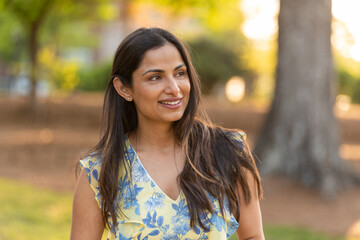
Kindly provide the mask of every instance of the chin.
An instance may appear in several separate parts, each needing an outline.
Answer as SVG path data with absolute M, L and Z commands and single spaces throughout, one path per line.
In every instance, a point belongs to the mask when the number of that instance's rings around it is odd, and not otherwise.
M 174 116 L 169 116 L 166 120 L 169 122 L 175 122 L 181 119 L 183 115 L 183 113 L 180 113 L 176 114 L 172 115 Z

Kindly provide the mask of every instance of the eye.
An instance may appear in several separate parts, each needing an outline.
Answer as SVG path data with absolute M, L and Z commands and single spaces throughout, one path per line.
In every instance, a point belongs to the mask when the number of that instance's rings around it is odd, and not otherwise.
M 154 75 L 150 77 L 149 76 L 148 80 L 153 81 L 160 80 L 161 78 L 161 76 L 159 75 Z
M 186 75 L 186 71 L 182 70 L 181 70 L 177 72 L 175 76 L 179 78 L 184 78 Z

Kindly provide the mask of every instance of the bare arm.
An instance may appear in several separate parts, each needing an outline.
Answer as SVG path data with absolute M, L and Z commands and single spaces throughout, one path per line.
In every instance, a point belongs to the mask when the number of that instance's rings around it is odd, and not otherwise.
M 75 191 L 73 203 L 73 208 L 70 240 L 100 240 L 102 236 L 104 229 L 104 223 L 103 225 L 101 210 L 98 205 L 95 199 L 95 193 L 91 188 L 89 183 L 88 178 L 84 169 L 82 169 L 76 186 Z
M 255 181 L 252 175 L 249 172 L 247 175 L 247 179 L 251 193 L 251 203 L 247 205 L 246 204 L 241 190 L 241 202 L 240 215 L 239 226 L 237 230 L 237 236 L 239 240 L 263 240 L 265 239 L 263 231 L 262 220 L 259 202 L 257 195 L 257 191 Z

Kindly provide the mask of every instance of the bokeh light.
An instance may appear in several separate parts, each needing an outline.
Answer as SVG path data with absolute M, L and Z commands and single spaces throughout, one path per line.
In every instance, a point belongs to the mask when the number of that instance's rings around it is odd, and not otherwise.
M 234 76 L 236 77 L 232 77 L 226 84 L 225 89 L 226 97 L 232 102 L 239 102 L 244 97 L 245 93 L 245 81 L 240 77 Z
M 39 139 L 41 143 L 46 144 L 51 143 L 53 141 L 54 135 L 53 137 L 53 133 L 50 129 L 46 128 L 44 128 L 40 131 L 39 135 Z
M 346 235 L 347 235 L 347 239 L 351 240 L 355 240 L 360 239 L 360 220 L 357 221 L 351 226 Z
M 332 41 L 333 45 L 340 53 L 346 57 L 350 57 L 356 61 L 360 61 L 360 30 L 359 26 L 360 18 L 359 10 L 360 6 L 360 1 L 356 0 L 332 0 L 332 9 L 333 17 L 338 21 L 334 21 L 333 28 L 333 32 Z M 351 41 L 349 41 L 349 37 L 345 35 L 350 35 Z M 336 22 L 340 22 L 340 24 Z
M 350 108 L 351 102 L 351 98 L 349 96 L 345 95 L 338 95 L 336 98 L 336 104 L 337 108 L 343 111 L 348 111 Z
M 279 10 L 279 0 L 244 0 L 240 2 L 239 7 L 243 12 L 245 16 L 245 20 L 242 29 L 243 33 L 249 38 L 255 40 L 266 40 L 271 39 L 275 37 L 278 29 L 277 21 L 277 17 Z

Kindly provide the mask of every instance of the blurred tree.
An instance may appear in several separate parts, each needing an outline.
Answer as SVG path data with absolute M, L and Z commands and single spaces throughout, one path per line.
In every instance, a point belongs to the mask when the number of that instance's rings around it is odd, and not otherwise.
M 78 74 L 79 68 L 79 64 L 75 61 L 65 61 L 57 57 L 55 51 L 55 47 L 47 46 L 40 50 L 38 56 L 38 60 L 42 67 L 42 75 L 46 75 L 47 78 L 51 79 L 50 83 L 54 89 L 60 89 L 64 91 L 70 91 L 74 89 L 78 84 L 80 80 Z
M 348 95 L 353 103 L 360 103 L 360 74 L 359 63 L 353 60 L 354 59 L 346 58 L 344 57 L 339 54 L 338 53 L 335 57 L 336 62 L 337 76 L 339 80 L 338 92 L 339 94 Z
M 3 6 L 0 6 L 0 33 L 1 37 L 0 46 L 0 58 L 2 62 L 9 63 L 19 61 L 21 57 L 21 53 L 23 49 L 24 41 L 25 41 L 22 35 L 22 31 L 21 26 L 12 15 L 5 11 L 4 10 Z
M 162 5 L 168 7 L 172 12 L 175 17 L 180 16 L 182 14 L 186 15 L 189 14 L 195 18 L 208 30 L 212 31 L 216 33 L 223 33 L 228 32 L 232 34 L 233 36 L 240 32 L 239 30 L 240 24 L 243 18 L 238 6 L 238 5 L 241 0 L 229 0 L 225 1 L 209 0 L 181 0 L 183 1 L 175 0 L 136 0 L 141 2 L 149 2 Z
M 37 74 L 37 53 L 39 45 L 39 39 L 38 41 L 39 31 L 43 24 L 46 17 L 56 0 L 35 0 L 31 1 L 13 0 L 2 0 L 1 5 L 5 7 L 5 9 L 11 12 L 21 23 L 27 34 L 28 48 L 29 57 L 30 63 L 30 79 L 31 85 L 30 96 L 30 100 L 32 107 L 35 103 L 36 96 Z
M 332 17 L 331 12 L 331 0 L 320 0 L 316 1 L 308 0 L 301 1 L 295 0 L 280 0 L 277 76 L 275 94 L 270 112 L 255 147 L 255 153 L 263 162 L 262 169 L 263 173 L 280 173 L 297 180 L 307 186 L 317 187 L 325 196 L 333 196 L 344 187 L 359 181 L 359 176 L 352 172 L 339 155 L 339 141 L 337 124 L 333 112 L 335 88 L 334 68 L 330 42 Z
M 358 87 L 360 83 L 360 79 L 355 76 L 354 76 L 349 72 L 344 69 L 338 69 L 337 72 L 338 77 L 339 81 L 339 88 L 338 92 L 339 94 L 348 95 L 354 103 L 359 103 L 360 98 L 359 93 L 359 89 Z
M 240 66 L 240 62 L 239 58 L 237 54 L 233 49 L 229 49 L 221 42 L 219 42 L 209 37 L 202 37 L 195 40 L 188 42 L 189 46 L 194 50 L 192 56 L 195 66 L 203 82 L 204 88 L 204 93 L 206 94 L 210 93 L 216 83 L 226 83 L 230 77 L 237 75 L 243 75 L 244 71 Z
M 70 0 L 29 0 L 25 1 L 21 0 L 0 0 L 0 9 L 8 13 L 7 17 L 11 17 L 17 19 L 21 26 L 20 30 L 24 32 L 24 37 L 22 38 L 27 46 L 27 53 L 29 65 L 29 77 L 31 84 L 31 89 L 29 95 L 29 102 L 33 109 L 36 107 L 36 88 L 38 80 L 38 52 L 41 46 L 40 33 L 49 32 L 51 34 L 46 34 L 51 41 L 55 41 L 52 36 L 57 36 L 55 32 L 65 25 L 69 26 L 69 20 L 73 24 L 79 20 L 91 20 L 95 21 L 108 20 L 110 15 L 108 10 L 110 9 L 109 4 L 110 0 L 80 0 L 76 1 Z M 74 74 L 75 65 L 64 63 L 61 71 L 57 72 L 64 75 L 62 79 L 68 82 L 63 84 L 57 83 L 61 85 L 67 88 L 74 85 L 70 79 L 77 81 L 75 77 L 68 77 Z M 14 46 L 10 52 L 15 51 L 18 46 Z M 65 41 L 69 41 L 67 38 Z M 50 19 L 53 21 L 48 21 Z
M 80 81 L 78 86 L 77 87 L 78 90 L 89 91 L 105 91 L 107 87 L 110 77 L 111 79 L 112 68 L 112 64 L 111 60 L 106 62 L 100 63 L 95 66 L 87 67 L 80 69 L 79 73 Z

